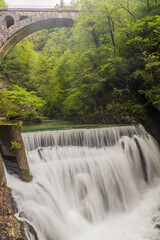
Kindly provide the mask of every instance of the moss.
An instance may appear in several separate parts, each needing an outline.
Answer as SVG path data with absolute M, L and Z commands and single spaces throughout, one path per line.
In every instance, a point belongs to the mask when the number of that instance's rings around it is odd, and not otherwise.
M 9 239 L 16 240 L 20 239 L 27 240 L 27 239 L 22 229 L 22 223 L 15 218 L 14 215 L 11 205 L 11 193 L 7 186 L 5 187 L 1 187 L 0 190 L 0 239 L 3 240 Z
M 14 141 L 10 143 L 11 145 L 10 149 L 20 150 L 22 148 L 21 144 L 16 141 Z
M 1 240 L 12 239 L 20 239 L 20 238 L 24 240 L 26 239 L 27 240 L 27 239 L 23 233 L 22 235 L 21 228 L 21 223 L 12 215 L 8 215 L 10 216 L 0 216 L 0 228 L 1 236 Z

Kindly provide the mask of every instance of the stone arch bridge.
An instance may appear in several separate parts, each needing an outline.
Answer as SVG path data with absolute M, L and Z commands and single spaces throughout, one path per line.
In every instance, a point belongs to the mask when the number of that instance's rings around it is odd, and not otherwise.
M 13 47 L 16 44 L 24 38 L 34 32 L 43 29 L 47 28 L 62 27 L 71 27 L 73 24 L 75 18 L 78 13 L 77 9 L 41 9 L 30 9 L 32 8 L 26 9 L 27 8 L 21 9 L 14 9 L 16 8 L 11 9 L 7 8 L 9 9 L 0 9 L 0 63 L 7 54 Z

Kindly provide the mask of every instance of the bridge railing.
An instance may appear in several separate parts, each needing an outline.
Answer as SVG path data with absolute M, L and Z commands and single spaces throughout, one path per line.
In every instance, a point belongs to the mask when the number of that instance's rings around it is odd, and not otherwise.
M 42 6 L 38 7 L 36 6 L 34 7 L 35 6 L 30 7 L 26 6 L 28 7 L 22 6 L 17 6 L 19 7 L 13 6 L 15 7 L 1 8 L 0 7 L 0 11 L 24 11 L 33 12 L 31 11 L 36 12 L 34 11 L 41 12 L 51 12 L 55 11 L 58 12 L 56 11 L 63 12 L 78 12 L 79 10 L 80 9 L 68 8 L 70 7 L 65 8 L 55 7 L 57 8 L 53 7 L 45 7 L 47 6 L 43 7 Z

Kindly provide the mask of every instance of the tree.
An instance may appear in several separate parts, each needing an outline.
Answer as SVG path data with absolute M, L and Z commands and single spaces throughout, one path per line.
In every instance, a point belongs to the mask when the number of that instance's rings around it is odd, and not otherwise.
M 51 118 L 75 120 L 81 122 L 110 122 L 115 123 L 134 122 L 138 121 L 143 122 L 146 120 L 146 110 L 148 105 L 153 106 L 159 109 L 160 103 L 159 93 L 160 85 L 159 71 L 160 67 L 160 6 L 158 2 L 154 0 L 149 0 L 149 11 L 148 13 L 147 1 L 135 0 L 80 0 L 75 2 L 81 9 L 76 19 L 72 29 L 64 28 L 58 29 L 44 30 L 35 34 L 22 41 L 11 51 L 3 62 L 2 67 L 2 71 L 5 77 L 11 82 L 27 90 L 27 92 L 34 90 L 38 96 L 42 97 L 46 103 L 43 107 L 45 115 Z
M 63 8 L 64 6 L 64 0 L 60 0 L 60 7 Z
M 16 85 L 10 85 L 7 91 L 0 90 L 0 103 L 1 101 L 0 107 L 0 111 L 6 114 L 6 116 L 8 120 L 13 119 L 25 121 L 40 121 L 40 118 L 38 114 L 39 114 L 41 110 L 45 103 L 41 98 L 37 97 L 35 92 L 31 92 L 25 91 L 27 90 Z
M 7 5 L 4 0 L 0 0 L 0 8 L 8 7 L 7 6 Z
M 38 66 L 39 62 L 38 53 L 34 51 L 33 47 L 34 47 L 33 43 L 28 39 L 30 38 L 26 38 L 16 45 L 6 57 L 6 59 L 2 62 L 1 67 L 3 73 L 10 83 L 15 84 L 17 84 L 22 87 L 26 87 L 29 90 L 36 90 L 37 88 L 37 76 Z

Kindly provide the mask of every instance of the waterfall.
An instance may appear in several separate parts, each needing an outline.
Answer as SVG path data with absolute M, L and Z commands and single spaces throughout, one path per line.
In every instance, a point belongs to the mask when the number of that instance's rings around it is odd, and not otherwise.
M 17 177 L 7 174 L 8 184 L 12 189 L 13 196 L 17 204 L 18 210 L 17 217 L 22 220 L 25 219 L 34 227 L 38 235 L 38 240 L 76 240 L 80 239 L 91 240 L 140 240 L 147 239 L 158 240 L 159 232 L 153 229 L 155 225 L 160 223 L 160 214 L 151 225 L 152 218 L 148 216 L 153 214 L 152 207 L 157 208 L 156 196 L 160 195 L 159 179 L 160 175 L 160 154 L 159 147 L 155 140 L 149 135 L 141 125 L 136 126 L 131 126 L 96 129 L 83 129 L 59 131 L 41 132 L 24 133 L 23 138 L 26 150 L 28 160 L 33 179 L 30 183 L 21 182 Z M 151 230 L 146 237 L 146 233 L 142 229 Z M 128 225 L 130 229 L 126 230 L 126 224 Z M 148 218 L 148 222 L 146 222 L 146 214 Z M 146 210 L 146 203 L 149 204 Z M 133 236 L 130 235 L 133 230 Z M 154 234 L 155 238 L 149 238 L 153 236 Z
M 33 133 L 23 133 L 23 139 L 25 144 L 25 148 L 28 152 L 29 151 L 33 150 L 39 147 L 58 146 L 80 146 L 97 147 L 101 147 L 115 145 L 122 136 L 127 136 L 132 137 L 135 135 L 141 136 L 147 138 L 148 135 L 142 125 L 136 125 L 138 126 L 112 127 L 107 128 L 87 129 L 65 130 L 66 131 L 61 130 L 57 131 L 31 132 Z

